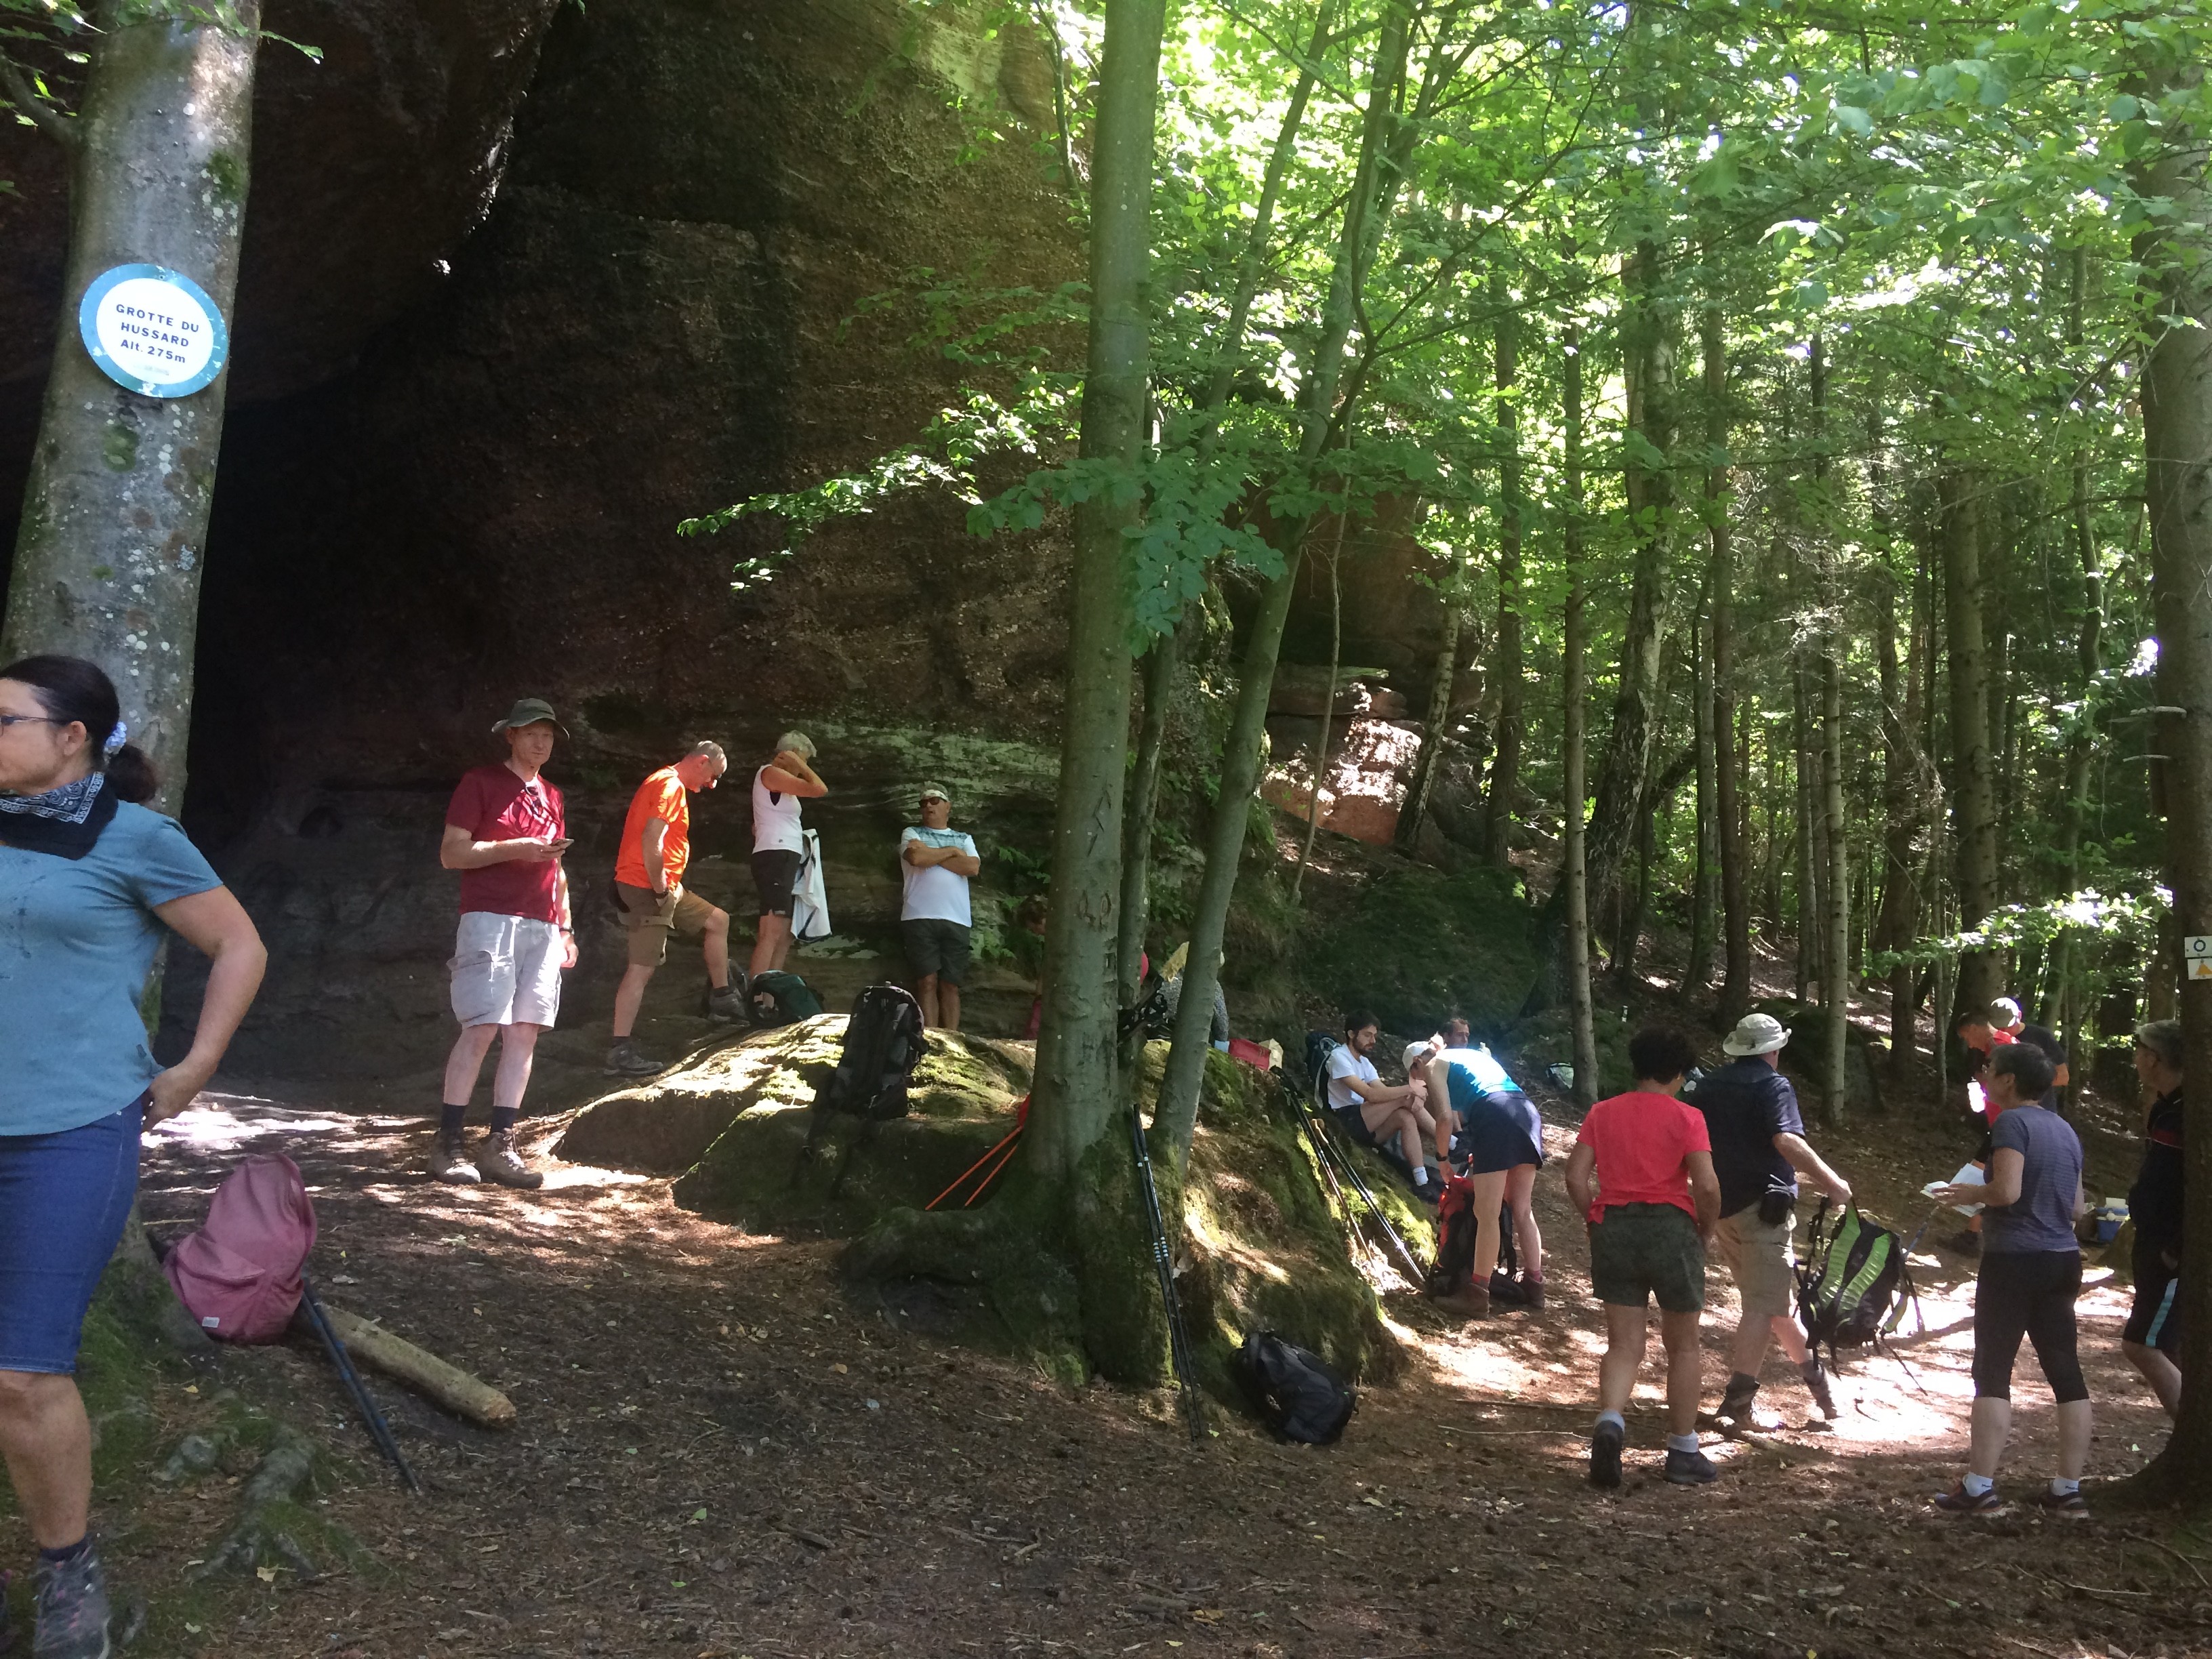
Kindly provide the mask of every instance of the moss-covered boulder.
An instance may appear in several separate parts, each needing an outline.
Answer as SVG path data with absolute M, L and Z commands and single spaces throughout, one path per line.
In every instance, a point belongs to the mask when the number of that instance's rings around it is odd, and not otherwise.
M 1249 1331 L 1268 1329 L 1316 1352 L 1347 1376 L 1373 1377 L 1395 1371 L 1400 1351 L 1382 1323 L 1376 1291 L 1352 1257 L 1341 1222 L 1329 1205 L 1310 1150 L 1270 1078 L 1223 1054 L 1210 1054 L 1183 1197 L 1185 1236 L 1177 1255 L 1179 1296 L 1209 1390 L 1226 1394 L 1231 1386 L 1229 1362 Z M 1371 1155 L 1365 1156 L 1362 1176 L 1418 1253 L 1428 1249 L 1429 1224 Z M 1144 1086 L 1148 1096 L 1156 1087 L 1166 1044 L 1158 1044 L 1148 1059 Z
M 1504 1036 L 1525 1002 L 1539 967 L 1534 915 L 1504 873 L 1481 867 L 1449 875 L 1424 868 L 1407 868 L 1378 877 L 1353 909 L 1339 917 L 1308 944 L 1303 979 L 1339 1008 L 1363 1006 L 1376 1012 L 1387 1030 L 1409 1032 L 1431 1030 L 1454 1008 L 1465 1014 L 1478 1035 L 1492 1041 Z
M 678 1204 L 754 1232 L 849 1237 L 891 1209 L 923 1206 L 1012 1128 L 1018 1103 L 1029 1091 L 1030 1046 L 933 1031 L 909 1091 L 910 1115 L 872 1126 L 846 1115 L 823 1121 L 809 1156 L 808 1138 L 818 1129 L 810 1106 L 823 1068 L 835 1064 L 848 1019 L 827 1015 L 755 1037 L 665 1080 L 672 1121 L 685 1133 L 720 1121 L 673 1190 Z M 670 1144 L 679 1130 L 648 1131 L 649 1104 L 622 1106 L 612 1122 L 636 1121 L 640 1139 Z

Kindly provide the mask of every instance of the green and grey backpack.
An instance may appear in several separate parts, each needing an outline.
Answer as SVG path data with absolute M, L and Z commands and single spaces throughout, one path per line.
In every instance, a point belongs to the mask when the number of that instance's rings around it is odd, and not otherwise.
M 1906 1243 L 1897 1234 L 1864 1218 L 1854 1203 L 1836 1212 L 1831 1224 L 1829 1200 L 1822 1198 L 1797 1269 L 1799 1316 L 1808 1342 L 1816 1353 L 1825 1345 L 1832 1362 L 1840 1350 L 1881 1345 L 1901 1324 L 1908 1301 L 1917 1307 L 1917 1291 L 1908 1273 Z

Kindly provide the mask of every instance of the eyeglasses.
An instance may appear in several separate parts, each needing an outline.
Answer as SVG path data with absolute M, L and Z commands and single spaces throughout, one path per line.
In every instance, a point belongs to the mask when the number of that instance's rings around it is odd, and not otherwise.
M 0 732 L 21 724 L 31 723 L 42 723 L 60 725 L 68 723 L 53 717 L 32 716 L 12 714 L 0 714 Z

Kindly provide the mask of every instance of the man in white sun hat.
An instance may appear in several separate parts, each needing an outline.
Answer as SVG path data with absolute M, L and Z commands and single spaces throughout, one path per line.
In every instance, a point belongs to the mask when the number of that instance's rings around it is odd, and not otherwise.
M 1717 1416 L 1724 1428 L 1750 1428 L 1760 1370 L 1771 1340 L 1777 1340 L 1798 1368 L 1821 1422 L 1833 1422 L 1838 1412 L 1830 1382 L 1792 1316 L 1795 1282 L 1792 1244 L 1800 1175 L 1815 1182 L 1839 1205 L 1850 1201 L 1851 1188 L 1808 1146 L 1795 1090 L 1778 1068 L 1779 1053 L 1790 1038 L 1787 1028 L 1770 1015 L 1752 1012 L 1742 1018 L 1722 1043 L 1732 1062 L 1703 1076 L 1685 1097 L 1705 1114 L 1722 1202 L 1714 1244 L 1735 1280 L 1741 1306 L 1732 1354 L 1732 1370 Z

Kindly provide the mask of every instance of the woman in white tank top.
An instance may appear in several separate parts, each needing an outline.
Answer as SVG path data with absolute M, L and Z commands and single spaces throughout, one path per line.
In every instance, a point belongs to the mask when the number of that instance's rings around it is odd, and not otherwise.
M 775 758 L 757 770 L 752 785 L 754 839 L 752 870 L 760 896 L 760 916 L 748 977 L 781 969 L 790 950 L 793 891 L 804 848 L 801 801 L 826 795 L 826 787 L 810 765 L 817 747 L 804 732 L 789 732 L 780 737 Z

